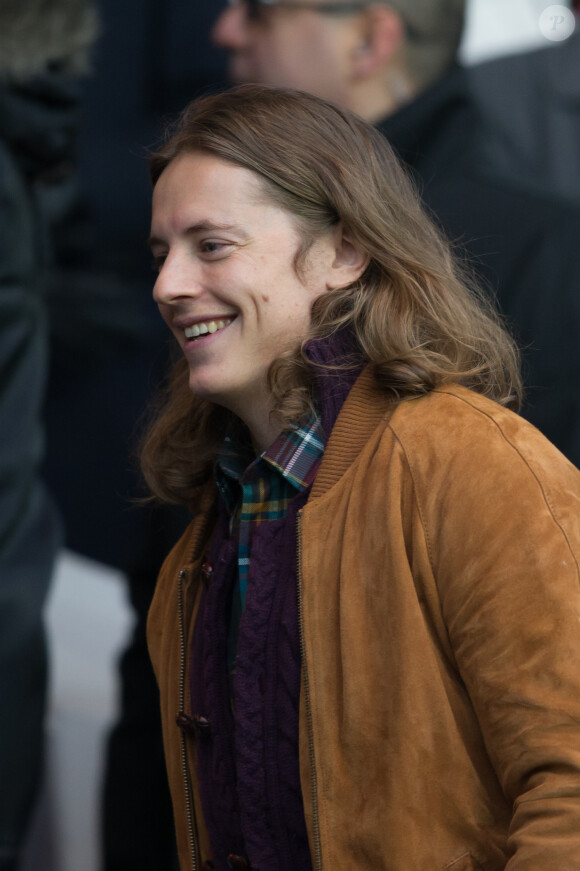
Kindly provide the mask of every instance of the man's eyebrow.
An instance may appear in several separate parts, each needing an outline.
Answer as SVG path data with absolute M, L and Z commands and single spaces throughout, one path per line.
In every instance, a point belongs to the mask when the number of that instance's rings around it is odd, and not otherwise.
M 245 239 L 249 238 L 248 234 L 240 226 L 233 224 L 222 224 L 209 221 L 203 221 L 188 227 L 185 231 L 185 235 L 193 235 L 200 232 L 228 231 L 233 232 Z M 152 235 L 148 239 L 147 243 L 150 248 L 156 245 L 161 245 L 166 244 L 162 238 Z

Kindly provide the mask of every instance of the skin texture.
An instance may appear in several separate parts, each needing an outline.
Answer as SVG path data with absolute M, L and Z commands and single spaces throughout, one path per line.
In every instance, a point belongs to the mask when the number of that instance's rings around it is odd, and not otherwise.
M 367 259 L 352 247 L 338 226 L 313 242 L 299 277 L 293 264 L 302 240 L 292 215 L 266 199 L 259 177 L 250 171 L 205 154 L 193 153 L 180 155 L 163 172 L 154 190 L 150 245 L 159 271 L 152 296 L 189 362 L 191 392 L 224 406 L 239 416 L 249 428 L 257 448 L 264 449 L 282 429 L 271 415 L 265 380 L 269 366 L 282 352 L 295 349 L 308 330 L 312 303 L 321 294 L 334 287 L 349 283 L 363 271 Z M 225 328 L 195 341 L 187 338 L 184 331 L 195 323 L 232 320 Z

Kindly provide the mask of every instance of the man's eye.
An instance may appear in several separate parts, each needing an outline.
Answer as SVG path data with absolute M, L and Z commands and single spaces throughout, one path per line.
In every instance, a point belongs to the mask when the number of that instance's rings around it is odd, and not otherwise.
M 207 254 L 212 254 L 221 253 L 224 249 L 228 247 L 228 243 L 220 241 L 212 241 L 205 241 L 201 243 L 201 249 L 202 253 Z

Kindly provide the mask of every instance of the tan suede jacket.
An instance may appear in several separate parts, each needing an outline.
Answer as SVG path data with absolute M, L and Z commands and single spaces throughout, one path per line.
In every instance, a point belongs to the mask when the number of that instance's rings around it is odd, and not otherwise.
M 501 871 L 572 871 L 580 868 L 580 473 L 529 424 L 496 404 L 458 386 L 445 387 L 418 399 L 394 405 L 376 390 L 368 369 L 353 387 L 332 433 L 312 493 L 299 521 L 299 604 L 303 657 L 299 739 L 304 804 L 314 871 Z M 162 570 L 149 619 L 149 645 L 160 688 L 166 752 L 182 871 L 201 870 L 211 854 L 197 793 L 194 738 L 175 724 L 179 711 L 191 715 L 185 676 L 200 589 L 199 563 L 211 529 L 213 492 L 205 489 L 196 519 L 168 558 Z

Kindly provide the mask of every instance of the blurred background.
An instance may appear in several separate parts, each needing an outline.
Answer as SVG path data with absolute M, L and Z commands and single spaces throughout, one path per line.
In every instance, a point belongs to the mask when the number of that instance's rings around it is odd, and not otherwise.
M 103 867 L 102 806 L 108 739 L 118 715 L 120 700 L 119 662 L 135 631 L 135 586 L 128 582 L 158 563 L 159 555 L 144 554 L 144 541 L 153 527 L 159 547 L 168 549 L 185 521 L 179 513 L 160 517 L 134 503 L 140 493 L 129 455 L 144 407 L 165 366 L 167 340 L 148 291 L 152 283 L 146 244 L 151 209 L 145 152 L 159 140 L 165 121 L 198 94 L 225 84 L 225 54 L 209 44 L 209 30 L 222 4 L 187 0 L 99 0 L 100 34 L 95 45 L 91 73 L 82 80 L 79 103 L 75 185 L 61 211 L 55 210 L 62 276 L 51 298 L 51 333 L 54 339 L 46 411 L 46 449 L 45 478 L 64 519 L 64 540 L 49 593 L 47 611 L 50 669 L 45 776 L 24 855 L 23 871 L 99 871 Z M 549 44 L 538 23 L 549 4 L 541 0 L 470 0 L 460 60 L 467 65 Z M 74 305 L 82 295 L 83 307 Z

